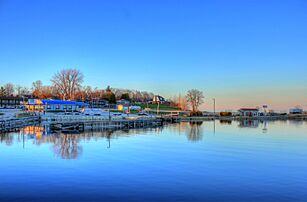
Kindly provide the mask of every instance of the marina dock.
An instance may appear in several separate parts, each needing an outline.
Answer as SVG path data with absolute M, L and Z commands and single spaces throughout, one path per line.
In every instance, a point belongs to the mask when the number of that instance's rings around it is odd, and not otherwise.
M 0 120 L 0 132 L 8 132 L 15 131 L 27 126 L 37 124 L 40 122 L 39 117 L 40 116 L 34 116 L 32 117 L 28 117 L 17 119 L 12 119 Z
M 114 129 L 112 130 L 121 129 L 141 128 L 152 127 L 156 127 L 161 126 L 165 123 L 160 119 L 139 119 L 135 120 L 116 120 L 106 121 L 108 120 L 102 121 L 94 121 L 72 122 L 53 122 L 48 125 L 50 130 L 53 131 L 63 131 L 61 132 L 77 131 L 81 132 L 90 130 L 103 129 Z

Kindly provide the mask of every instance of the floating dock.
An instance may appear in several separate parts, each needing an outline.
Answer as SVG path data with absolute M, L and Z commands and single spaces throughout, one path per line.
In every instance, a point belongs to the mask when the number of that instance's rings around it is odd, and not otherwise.
M 38 116 L 32 116 L 34 117 L 29 117 L 17 119 L 12 119 L 0 120 L 0 132 L 9 132 L 19 130 L 21 128 L 31 125 L 38 124 L 39 122 L 40 121 Z
M 101 121 L 95 121 L 73 122 L 53 122 L 48 124 L 50 130 L 53 131 L 63 131 L 61 132 L 77 131 L 81 132 L 90 130 L 103 129 L 121 129 L 140 128 L 153 127 L 162 126 L 164 122 L 162 119 L 154 118 L 156 119 L 147 119 L 125 120 L 113 120 L 107 121 L 109 120 Z

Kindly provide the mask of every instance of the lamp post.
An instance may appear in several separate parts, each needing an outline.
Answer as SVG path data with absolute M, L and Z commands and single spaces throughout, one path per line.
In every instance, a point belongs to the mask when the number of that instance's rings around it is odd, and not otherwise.
M 109 111 L 108 109 L 109 113 L 109 121 L 111 121 L 110 106 L 110 102 L 109 105 L 108 104 L 109 107 Z
M 160 101 L 158 101 L 157 104 L 157 116 L 159 113 L 160 105 Z
M 215 104 L 216 106 L 215 98 L 213 98 L 213 107 L 214 117 L 215 115 Z

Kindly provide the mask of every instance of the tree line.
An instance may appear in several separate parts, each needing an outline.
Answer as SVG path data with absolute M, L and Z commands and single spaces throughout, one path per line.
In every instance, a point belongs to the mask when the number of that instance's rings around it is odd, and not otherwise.
M 32 83 L 31 89 L 10 83 L 8 83 L 0 87 L 0 96 L 14 96 L 21 97 L 23 96 L 40 99 L 51 99 L 74 100 L 80 100 L 105 99 L 111 103 L 115 103 L 119 99 L 125 99 L 134 102 L 145 102 L 151 100 L 155 95 L 151 92 L 134 90 L 126 89 L 112 88 L 108 86 L 104 89 L 96 87 L 94 89 L 90 86 L 83 85 L 84 75 L 80 70 L 74 69 L 64 69 L 55 73 L 51 80 L 52 85 L 44 85 L 42 81 L 38 80 Z
M 74 100 L 82 100 L 105 99 L 112 103 L 116 103 L 116 100 L 123 99 L 135 102 L 147 102 L 153 99 L 154 94 L 150 92 L 126 89 L 112 88 L 109 86 L 105 89 L 93 88 L 90 86 L 83 86 L 84 75 L 80 70 L 74 69 L 63 69 L 63 70 L 56 72 L 51 79 L 52 85 L 44 85 L 42 81 L 38 80 L 32 83 L 32 87 L 31 89 L 10 83 L 5 84 L 4 86 L 0 87 L 0 96 L 24 96 L 41 99 L 51 99 Z M 170 99 L 170 105 L 174 106 L 182 110 L 187 110 L 189 105 L 194 113 L 199 112 L 199 107 L 204 101 L 204 93 L 196 89 L 193 89 L 188 91 L 185 96 L 176 96 Z

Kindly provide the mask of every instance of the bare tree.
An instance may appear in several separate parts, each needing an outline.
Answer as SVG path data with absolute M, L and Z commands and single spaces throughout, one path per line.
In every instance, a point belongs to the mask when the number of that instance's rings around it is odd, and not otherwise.
M 187 110 L 188 108 L 188 104 L 186 96 L 181 96 L 181 94 L 177 95 L 179 96 L 174 96 L 174 97 L 169 100 L 171 100 L 171 104 L 175 107 L 180 108 L 182 110 Z
M 43 85 L 42 81 L 38 80 L 32 83 L 32 92 L 33 96 L 37 98 L 41 98 L 43 89 Z
M 83 75 L 79 70 L 75 69 L 64 69 L 59 72 L 56 73 L 51 80 L 60 98 L 64 99 L 65 100 L 69 100 L 74 99 L 76 92 L 80 89 L 81 85 L 83 82 Z
M 5 89 L 6 96 L 12 96 L 14 94 L 15 90 L 14 89 L 14 85 L 12 83 L 8 83 L 4 85 L 4 89 Z
M 192 109 L 193 112 L 197 112 L 198 111 L 198 107 L 204 102 L 204 97 L 203 92 L 200 91 L 196 89 L 191 89 L 193 90 L 189 90 L 186 96 L 187 100 L 187 102 L 191 105 Z
M 17 96 L 23 96 L 31 94 L 30 93 L 29 89 L 27 87 L 23 87 L 19 85 L 17 85 L 16 88 L 16 92 Z

